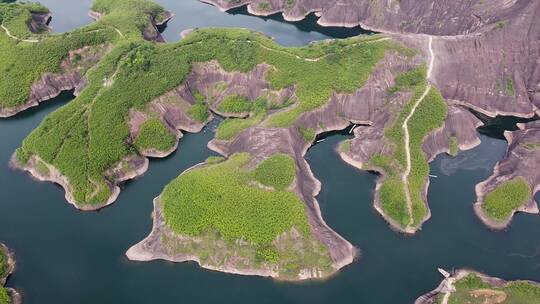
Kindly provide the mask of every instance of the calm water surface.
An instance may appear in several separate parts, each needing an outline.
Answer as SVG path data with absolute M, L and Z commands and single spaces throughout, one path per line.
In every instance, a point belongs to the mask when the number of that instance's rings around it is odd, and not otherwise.
M 352 168 L 341 161 L 333 149 L 348 135 L 334 135 L 309 150 L 307 158 L 315 174 L 324 186 L 318 198 L 324 217 L 329 225 L 362 250 L 361 258 L 328 281 L 294 284 L 277 282 L 264 278 L 236 276 L 204 270 L 192 263 L 175 264 L 167 262 L 134 263 L 127 260 L 123 254 L 130 246 L 145 237 L 151 229 L 152 199 L 160 193 L 165 185 L 185 169 L 213 154 L 205 145 L 213 137 L 216 121 L 198 134 L 189 134 L 182 139 L 179 150 L 168 159 L 151 161 L 150 170 L 142 177 L 125 185 L 118 201 L 111 207 L 98 212 L 79 212 L 65 202 L 61 188 L 52 184 L 36 182 L 26 174 L 10 170 L 7 165 L 10 156 L 24 138 L 45 116 L 70 100 L 70 94 L 64 94 L 54 101 L 21 114 L 15 118 L 0 120 L 0 194 L 0 239 L 8 244 L 16 253 L 19 266 L 7 285 L 22 291 L 25 303 L 302 303 L 411 303 L 419 295 L 434 288 L 441 279 L 436 267 L 453 268 L 468 267 L 506 278 L 540 280 L 540 220 L 538 216 L 518 215 L 509 231 L 494 233 L 485 228 L 473 214 L 474 185 L 489 176 L 493 166 L 504 154 L 507 144 L 500 138 L 499 128 L 484 130 L 481 136 L 482 144 L 474 150 L 463 152 L 455 158 L 440 156 L 431 164 L 432 174 L 439 176 L 431 180 L 429 199 L 433 215 L 419 234 L 413 237 L 406 237 L 393 233 L 371 207 L 375 175 Z M 234 15 L 225 14 L 212 7 L 189 0 L 158 0 L 176 15 L 164 35 L 170 41 L 178 39 L 179 32 L 187 28 L 213 26 L 245 27 L 262 31 L 286 45 L 301 45 L 314 40 L 351 35 L 355 31 L 322 30 L 313 24 L 313 20 L 292 24 L 285 23 L 278 17 L 264 19 L 245 15 L 245 10 L 236 10 Z M 40 0 L 54 12 L 53 26 L 57 32 L 69 30 L 91 22 L 85 15 L 92 1 Z

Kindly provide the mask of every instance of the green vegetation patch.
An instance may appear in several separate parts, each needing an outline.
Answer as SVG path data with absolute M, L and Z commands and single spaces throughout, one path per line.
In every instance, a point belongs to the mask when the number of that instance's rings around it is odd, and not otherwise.
M 314 141 L 316 137 L 316 133 L 315 129 L 311 128 L 299 127 L 298 130 L 302 137 L 306 143 L 310 143 Z
M 8 267 L 7 262 L 8 264 L 8 257 L 7 257 L 5 252 L 0 247 L 0 278 L 3 278 L 7 276 Z M 8 304 L 10 303 L 10 299 L 8 294 L 7 289 L 0 285 L 0 304 Z
M 251 111 L 251 115 L 247 118 L 244 119 L 240 118 L 228 118 L 223 121 L 218 127 L 216 131 L 216 138 L 220 140 L 230 140 L 235 138 L 239 134 L 243 131 L 251 127 L 259 124 L 266 117 L 267 113 L 268 102 L 263 98 L 259 97 L 255 102 L 250 104 L 249 111 Z
M 209 117 L 208 105 L 206 103 L 197 101 L 197 103 L 191 106 L 188 112 L 188 115 L 193 119 L 197 121 L 202 123 L 207 121 Z
M 458 142 L 457 137 L 453 136 L 452 135 L 449 139 L 449 153 L 451 156 L 455 156 L 458 154 L 459 150 Z
M 20 39 L 39 39 L 39 34 L 46 32 L 46 27 L 39 29 L 37 34 L 32 33 L 29 28 L 29 24 L 32 18 L 31 13 L 42 13 L 44 14 L 50 12 L 47 8 L 37 3 L 20 3 L 2 4 L 0 1 L 0 22 L 10 33 L 12 35 Z M 1 29 L 2 33 L 5 29 Z
M 512 214 L 513 211 L 519 207 L 529 202 L 531 198 L 531 189 L 526 180 L 522 177 L 517 177 L 509 181 L 504 182 L 491 192 L 487 194 L 482 207 L 486 214 L 493 219 L 500 221 L 508 219 Z
M 164 206 L 164 212 L 167 223 L 177 233 L 192 236 L 196 236 L 209 230 L 215 229 L 227 240 L 236 240 L 241 239 L 260 245 L 268 245 L 280 234 L 295 227 L 304 234 L 308 234 L 309 230 L 303 204 L 294 193 L 287 191 L 268 191 L 248 184 L 251 179 L 251 173 L 243 168 L 250 160 L 249 154 L 235 154 L 226 161 L 221 163 L 187 171 L 167 186 L 162 195 Z
M 129 143 L 129 128 L 126 123 L 130 109 L 143 109 L 149 102 L 184 83 L 194 64 L 215 60 L 227 71 L 249 72 L 258 64 L 265 63 L 273 66 L 266 78 L 274 91 L 295 85 L 299 103 L 290 110 L 283 110 L 265 118 L 274 126 L 290 126 L 300 114 L 322 105 L 328 100 L 333 90 L 340 92 L 351 92 L 365 83 L 374 66 L 384 55 L 386 51 L 405 52 L 402 46 L 378 36 L 319 43 L 299 48 L 284 48 L 263 35 L 245 30 L 218 29 L 198 30 L 175 44 L 160 44 L 144 41 L 140 35 L 140 30 L 148 19 L 163 10 L 145 0 L 116 1 L 98 0 L 93 9 L 106 14 L 100 21 L 78 31 L 43 39 L 40 43 L 24 45 L 28 50 L 37 47 L 36 52 L 44 56 L 59 54 L 44 68 L 40 68 L 41 57 L 28 57 L 24 62 L 19 59 L 24 50 L 8 49 L 13 62 L 0 64 L 0 69 L 10 69 L 10 74 L 0 73 L 0 100 L 16 105 L 26 99 L 29 86 L 44 71 L 51 71 L 66 54 L 71 37 L 81 37 L 73 40 L 83 45 L 95 45 L 114 39 L 115 47 L 87 72 L 88 84 L 77 98 L 48 116 L 24 141 L 16 155 L 23 164 L 33 155 L 37 155 L 68 178 L 76 202 L 81 205 L 104 203 L 110 195 L 110 188 L 105 177 L 107 170 L 125 158 L 136 153 L 137 147 Z M 245 120 L 226 120 L 218 130 L 218 139 L 231 139 L 247 128 L 261 122 L 267 114 L 268 101 L 259 99 L 255 101 L 232 103 L 226 110 L 241 111 L 249 107 L 250 117 Z M 206 101 L 196 95 L 197 104 L 190 108 L 188 115 L 201 122 L 207 119 Z M 27 79 L 16 93 L 1 88 L 12 86 L 12 79 Z M 55 41 L 54 45 L 65 47 L 61 51 L 51 52 L 41 49 L 49 41 Z M 312 138 L 313 131 L 307 130 L 306 137 Z M 7 40 L 16 48 L 21 44 Z M 302 58 L 321 58 L 315 62 Z M 0 39 L 10 40 L 1 34 Z M 0 43 L 0 55 L 4 44 Z M 140 19 L 140 14 L 145 14 L 145 18 Z M 129 19 L 133 24 L 126 24 Z
M 147 120 L 141 124 L 139 132 L 134 141 L 134 145 L 140 150 L 155 149 L 159 151 L 168 151 L 174 146 L 176 142 L 176 138 L 166 126 L 162 123 L 160 119 L 153 118 Z
M 229 113 L 246 113 L 252 111 L 253 103 L 249 101 L 246 97 L 238 95 L 231 95 L 226 97 L 225 97 L 223 101 L 219 104 L 218 109 L 220 112 Z
M 144 0 L 124 0 L 120 1 L 116 0 L 95 0 L 91 9 L 104 15 L 99 21 L 100 24 L 112 28 L 120 33 L 124 37 L 130 39 L 141 39 L 143 30 L 150 26 L 149 17 L 160 21 L 166 12 L 163 7 L 152 1 Z
M 492 286 L 482 281 L 480 277 L 475 274 L 470 274 L 456 282 L 456 291 L 451 294 L 448 303 L 451 304 L 460 304 L 464 303 L 477 304 L 491 303 L 491 300 L 499 299 L 499 301 L 494 301 L 493 303 L 516 304 L 529 304 L 538 303 L 538 299 L 540 299 L 540 286 L 524 281 L 518 281 L 510 282 L 501 288 Z
M 78 49 L 87 46 L 95 46 L 113 41 L 119 36 L 111 28 L 103 28 L 96 24 L 70 33 L 59 35 L 43 34 L 39 43 L 22 42 L 8 37 L 4 30 L 0 30 L 0 108 L 9 108 L 25 103 L 28 99 L 31 85 L 39 79 L 44 72 L 55 73 L 60 72 L 60 64 L 67 56 L 69 51 Z M 26 4 L 0 4 L 0 14 L 17 14 L 23 12 L 29 12 Z
M 7 289 L 1 286 L 0 287 L 0 304 L 9 304 L 11 302 L 10 299 Z
M 0 278 L 7 276 L 8 266 L 8 257 L 7 257 L 5 252 L 0 247 Z
M 5 4 L 0 4 L 0 21 L 9 30 L 11 34 L 21 39 L 38 38 L 39 43 L 23 42 L 10 37 L 0 28 L 0 108 L 14 107 L 27 101 L 31 85 L 35 82 L 45 73 L 57 73 L 61 71 L 60 64 L 67 56 L 69 51 L 79 49 L 86 46 L 97 46 L 106 43 L 115 43 L 121 40 L 142 40 L 142 30 L 150 25 L 150 17 L 158 17 L 166 12 L 163 8 L 151 1 L 145 0 L 125 0 L 121 1 L 105 0 L 96 0 L 92 9 L 106 15 L 101 20 L 70 33 L 56 34 L 43 33 L 37 36 L 29 31 L 28 26 L 31 12 L 49 12 L 46 8 L 38 4 L 17 3 Z M 85 73 L 82 69 L 81 74 Z
M 515 96 L 516 94 L 514 86 L 514 83 L 512 77 L 508 76 L 507 76 L 505 80 L 506 82 L 506 94 L 509 96 Z
M 411 97 L 407 104 L 400 110 L 394 122 L 385 129 L 385 137 L 394 147 L 392 155 L 374 155 L 370 161 L 371 165 L 383 169 L 386 174 L 380 193 L 381 204 L 384 211 L 404 228 L 410 223 L 414 226 L 419 224 L 426 214 L 427 210 L 422 195 L 422 191 L 429 173 L 429 165 L 422 149 L 422 142 L 429 133 L 442 126 L 447 114 L 447 107 L 442 96 L 436 88 L 432 87 L 426 96 L 417 107 L 413 115 L 408 122 L 411 163 L 411 171 L 409 175 L 407 188 L 411 196 L 412 208 L 412 215 L 408 211 L 405 189 L 403 185 L 402 176 L 406 166 L 406 157 L 403 124 L 406 118 L 411 112 L 415 103 L 424 92 L 427 84 L 425 66 L 401 74 L 396 77 L 395 86 L 388 91 L 392 94 L 399 91 L 411 91 Z
M 340 149 L 339 147 L 340 152 L 347 153 L 349 153 L 351 148 L 352 140 L 344 140 L 340 145 Z
M 215 164 L 220 163 L 226 160 L 224 157 L 218 156 L 209 156 L 205 161 L 206 164 Z
M 228 160 L 217 163 L 211 162 L 202 167 L 198 167 L 185 172 L 167 186 L 162 194 L 165 221 L 174 232 L 186 236 L 214 240 L 207 245 L 206 242 L 193 248 L 193 244 L 179 241 L 174 247 L 183 252 L 195 251 L 199 254 L 206 252 L 202 258 L 213 256 L 213 260 L 223 259 L 222 254 L 232 252 L 248 258 L 249 263 L 278 263 L 286 275 L 294 275 L 309 262 L 311 267 L 330 267 L 331 263 L 326 249 L 312 237 L 302 201 L 292 192 L 283 190 L 294 177 L 294 165 L 290 157 L 282 154 L 274 155 L 264 161 L 252 172 L 246 168 L 252 157 L 246 153 L 232 155 Z M 277 189 L 272 191 L 263 189 L 253 184 L 254 179 L 262 183 L 273 186 Z M 220 250 L 210 249 L 204 250 L 200 247 L 213 246 L 218 243 L 224 243 Z M 275 240 L 281 235 L 280 240 Z
M 285 154 L 275 154 L 261 162 L 254 172 L 254 178 L 263 185 L 272 187 L 278 190 L 283 190 L 289 186 L 295 178 L 296 168 L 294 161 L 291 157 Z

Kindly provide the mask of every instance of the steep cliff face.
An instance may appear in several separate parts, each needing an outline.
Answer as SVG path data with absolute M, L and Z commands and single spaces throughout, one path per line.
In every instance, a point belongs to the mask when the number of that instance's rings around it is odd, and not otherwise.
M 442 37 L 435 39 L 435 52 L 439 60 L 434 72 L 434 81 L 440 89 L 446 99 L 455 101 L 488 115 L 492 117 L 496 115 L 511 115 L 523 117 L 531 117 L 538 113 L 538 106 L 540 102 L 540 67 L 539 63 L 540 57 L 540 3 L 536 1 L 517 1 L 514 5 L 507 9 L 512 11 L 499 13 L 501 20 L 493 24 L 486 25 L 481 33 L 451 37 Z
M 346 26 L 350 27 L 360 25 L 366 28 L 371 28 L 384 31 L 407 33 L 421 33 L 435 35 L 450 35 L 467 34 L 482 31 L 485 26 L 497 22 L 515 14 L 524 9 L 530 1 L 514 0 L 476 1 L 465 0 L 456 2 L 449 0 L 436 1 L 430 0 L 407 0 L 395 1 L 379 0 L 375 1 L 357 0 L 326 1 L 322 0 L 297 0 L 293 1 L 273 0 L 241 0 L 237 1 L 223 0 L 201 0 L 204 2 L 212 4 L 223 10 L 248 5 L 249 11 L 258 15 L 268 15 L 278 12 L 282 12 L 287 20 L 301 20 L 308 14 L 314 12 L 321 17 L 318 23 L 328 26 Z

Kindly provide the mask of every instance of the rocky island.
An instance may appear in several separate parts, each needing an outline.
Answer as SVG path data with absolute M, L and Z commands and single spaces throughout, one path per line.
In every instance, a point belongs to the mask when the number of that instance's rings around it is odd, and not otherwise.
M 534 282 L 522 280 L 509 282 L 501 279 L 488 276 L 474 271 L 466 270 L 457 270 L 451 275 L 442 270 L 439 270 L 447 276 L 436 289 L 418 298 L 414 304 L 459 304 L 463 303 L 478 304 L 484 303 L 497 304 L 529 304 L 538 303 L 540 296 L 540 284 Z
M 359 251 L 324 222 L 316 197 L 321 187 L 303 156 L 321 134 L 354 126 L 354 139 L 342 143 L 338 149 L 343 160 L 360 169 L 379 172 L 373 205 L 395 231 L 414 235 L 431 216 L 427 198 L 430 162 L 440 153 L 456 154 L 479 144 L 476 128 L 483 124 L 474 112 L 493 117 L 504 115 L 532 118 L 538 114 L 540 71 L 534 63 L 539 56 L 540 21 L 534 16 L 540 9 L 540 3 L 522 0 L 481 2 L 387 1 L 347 0 L 333 6 L 324 1 L 206 1 L 225 9 L 248 4 L 249 12 L 265 15 L 283 11 L 287 20 L 297 20 L 315 11 L 323 25 L 357 26 L 373 29 L 381 34 L 317 42 L 304 47 L 283 47 L 261 33 L 237 29 L 194 29 L 176 43 L 163 43 L 159 30 L 173 15 L 160 6 L 148 0 L 96 0 L 90 13 L 96 22 L 72 32 L 58 35 L 47 32 L 48 9 L 34 4 L 0 4 L 0 16 L 4 33 L 0 32 L 1 75 L 0 80 L 0 114 L 6 118 L 56 96 L 63 91 L 72 91 L 77 98 L 45 118 L 13 155 L 10 165 L 29 172 L 35 178 L 60 184 L 66 192 L 66 200 L 80 210 L 96 210 L 112 204 L 120 193 L 120 183 L 144 174 L 149 165 L 148 157 L 165 157 L 175 151 L 184 132 L 197 133 L 216 116 L 224 117 L 208 147 L 221 154 L 182 173 L 154 200 L 153 229 L 149 236 L 126 253 L 131 260 L 195 261 L 207 269 L 293 280 L 327 277 L 353 261 Z M 493 229 L 505 228 L 516 211 L 539 212 L 533 197 L 538 189 L 538 176 L 526 168 L 535 162 L 540 140 L 536 122 L 520 125 L 521 130 L 507 133 L 508 152 L 487 181 L 477 186 L 478 202 L 473 206 L 481 219 Z

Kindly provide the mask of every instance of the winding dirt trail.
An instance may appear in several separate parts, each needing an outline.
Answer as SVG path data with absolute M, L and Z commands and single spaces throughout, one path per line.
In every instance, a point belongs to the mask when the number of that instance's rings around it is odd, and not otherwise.
M 40 41 L 36 39 L 22 39 L 11 34 L 9 30 L 2 24 L 0 26 L 5 32 L 7 36 L 11 38 L 19 41 L 31 43 L 36 43 Z
M 402 180 L 405 192 L 406 198 L 407 207 L 409 215 L 409 222 L 406 229 L 408 231 L 414 231 L 414 227 L 412 227 L 414 222 L 412 202 L 410 191 L 408 184 L 408 179 L 410 174 L 411 168 L 410 136 L 409 132 L 408 123 L 412 116 L 414 115 L 415 111 L 419 105 L 425 98 L 428 94 L 431 88 L 431 84 L 429 82 L 432 73 L 434 62 L 434 54 L 432 44 L 433 37 L 429 35 L 429 40 L 428 45 L 430 58 L 429 63 L 427 74 L 427 84 L 425 90 L 418 100 L 415 102 L 411 111 L 402 124 L 402 128 L 404 132 L 404 138 L 406 158 L 406 169 L 402 176 Z

